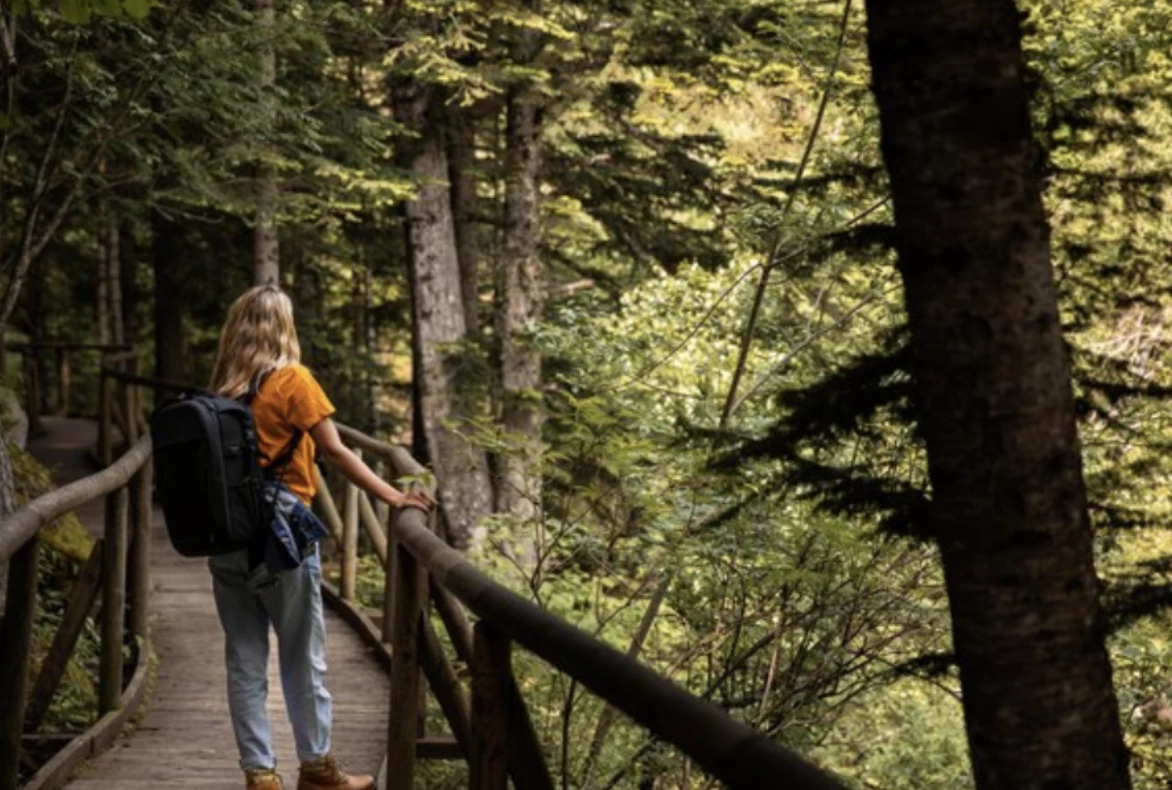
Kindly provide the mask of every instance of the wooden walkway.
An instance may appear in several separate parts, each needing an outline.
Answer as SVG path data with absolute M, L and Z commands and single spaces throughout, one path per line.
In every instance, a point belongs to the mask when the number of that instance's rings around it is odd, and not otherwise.
M 227 708 L 222 633 L 213 602 L 210 577 L 204 561 L 181 558 L 169 545 L 159 510 L 155 511 L 152 551 L 153 612 L 152 637 L 158 660 L 158 677 L 144 717 L 135 731 L 78 773 L 68 787 L 78 790 L 126 790 L 244 787 Z M 388 680 L 358 636 L 327 609 L 327 685 L 334 699 L 334 746 L 337 756 L 351 772 L 377 773 L 386 746 Z M 64 483 L 95 471 L 86 458 L 96 439 L 96 423 L 48 417 L 42 419 L 49 434 L 29 443 L 33 454 L 54 468 L 59 482 Z M 279 766 L 289 787 L 296 783 L 297 762 L 277 676 L 275 637 L 270 668 L 269 711 Z M 79 513 L 87 527 L 96 533 L 103 513 L 100 502 Z

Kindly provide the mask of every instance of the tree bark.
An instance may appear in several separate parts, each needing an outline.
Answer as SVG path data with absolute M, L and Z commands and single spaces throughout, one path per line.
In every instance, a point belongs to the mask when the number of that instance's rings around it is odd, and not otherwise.
M 891 177 L 899 255 L 911 330 L 919 414 L 927 447 L 933 498 L 930 525 L 940 546 L 950 602 L 973 770 L 978 790 L 1111 790 L 1130 787 L 1100 608 L 1067 356 L 1061 332 L 1036 155 L 1029 119 L 1018 11 L 1012 0 L 867 0 L 868 41 L 882 128 L 882 150 Z
M 519 87 L 509 91 L 507 106 L 505 166 L 505 245 L 498 273 L 497 330 L 501 351 L 500 364 L 503 426 L 514 448 L 498 460 L 497 509 L 528 521 L 539 517 L 541 501 L 541 437 L 543 418 L 541 391 L 541 356 L 531 337 L 533 326 L 540 318 L 544 293 L 543 272 L 538 250 L 539 226 L 540 111 L 533 96 Z
M 474 125 L 467 111 L 456 109 L 451 114 L 451 131 L 449 137 L 449 178 L 451 186 L 451 198 L 459 266 L 465 325 L 468 333 L 473 336 L 479 331 L 478 298 L 479 256 L 475 229 L 476 197 L 476 179 L 474 171 L 476 167 Z
M 424 440 L 439 483 L 439 497 L 454 540 L 459 546 L 474 543 L 484 536 L 479 522 L 491 512 L 492 490 L 485 450 L 469 443 L 460 432 L 460 422 L 476 409 L 467 397 L 471 389 L 458 382 L 459 346 L 467 340 L 450 192 L 446 182 L 449 173 L 447 154 L 437 103 L 425 88 L 398 85 L 395 111 L 408 128 L 421 132 L 421 138 L 403 149 L 403 163 L 421 185 L 418 195 L 406 204 L 413 318 L 418 352 L 416 386 L 418 392 Z
M 279 280 L 279 239 L 276 218 L 276 209 L 279 193 L 276 174 L 272 167 L 262 162 L 258 168 L 256 183 L 257 193 L 257 206 L 254 231 L 254 281 L 258 284 L 277 284 Z M 256 0 L 255 7 L 256 23 L 259 35 L 261 111 L 266 131 L 270 131 L 274 116 L 273 105 L 274 100 L 273 93 L 276 83 L 275 20 L 274 0 Z

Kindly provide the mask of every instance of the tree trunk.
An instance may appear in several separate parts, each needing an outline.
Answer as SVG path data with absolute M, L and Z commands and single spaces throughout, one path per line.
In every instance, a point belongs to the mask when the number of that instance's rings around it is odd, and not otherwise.
M 470 444 L 459 432 L 459 423 L 475 409 L 466 399 L 470 389 L 458 381 L 459 347 L 468 337 L 464 316 L 450 192 L 446 184 L 448 165 L 444 137 L 431 97 L 425 90 L 400 88 L 396 96 L 396 112 L 408 128 L 423 132 L 422 137 L 403 151 L 403 162 L 422 186 L 417 196 L 406 205 L 414 325 L 418 344 L 417 386 L 425 443 L 438 480 L 440 498 L 454 540 L 463 546 L 484 537 L 479 521 L 491 512 L 492 492 L 485 450 Z
M 278 187 L 276 174 L 271 166 L 263 163 L 257 169 L 257 206 L 254 231 L 254 281 L 258 284 L 279 283 L 279 240 L 275 214 L 278 200 Z M 274 0 L 256 0 L 255 11 L 260 43 L 260 69 L 261 111 L 265 130 L 270 132 L 274 114 L 274 90 L 276 82 L 275 21 Z
M 138 308 L 144 295 L 138 287 L 135 275 L 142 252 L 137 245 L 136 238 L 129 222 L 122 222 L 121 227 L 120 242 L 122 265 L 120 276 L 120 283 L 124 334 L 127 342 L 136 343 L 139 338 Z
M 107 227 L 104 212 L 100 219 L 99 231 L 100 245 L 98 260 L 96 303 L 96 317 L 98 340 L 103 345 L 111 342 L 109 311 L 109 274 L 110 260 L 109 239 L 106 233 Z
M 539 109 L 533 96 L 518 88 L 510 90 L 507 105 L 505 168 L 505 246 L 498 273 L 497 328 L 501 351 L 500 365 L 503 424 L 514 451 L 503 453 L 498 462 L 497 510 L 527 520 L 539 517 L 541 499 L 541 437 L 543 418 L 541 391 L 541 356 L 531 337 L 533 326 L 540 318 L 544 288 L 542 267 L 538 252 L 539 230 Z
M 373 297 L 374 284 L 373 273 L 369 267 L 364 267 L 362 273 L 362 337 L 367 365 L 363 373 L 363 389 L 362 394 L 364 411 L 366 418 L 366 429 L 375 436 L 381 431 L 380 411 L 377 400 L 376 377 L 373 370 L 375 364 L 376 340 L 373 317 L 374 302 Z
M 976 785 L 980 790 L 1113 790 L 1130 786 L 1099 603 L 1067 356 L 1061 332 L 1035 148 L 1029 118 L 1018 11 L 1011 0 L 867 0 L 869 46 L 882 128 L 882 147 L 892 183 L 899 254 L 911 330 L 919 414 L 927 446 L 933 497 L 931 528 L 941 547 Z
M 182 264 L 184 249 L 182 229 L 176 224 L 157 213 L 152 216 L 152 253 L 154 284 L 155 376 L 163 380 L 187 382 L 187 372 L 184 365 L 185 354 L 183 325 L 185 306 L 182 294 Z M 159 391 L 155 393 L 156 404 L 161 403 L 170 393 Z
M 106 219 L 106 259 L 107 294 L 109 298 L 108 316 L 109 320 L 109 337 L 114 344 L 123 344 L 126 338 L 125 333 L 122 276 L 122 257 L 120 228 L 117 217 L 112 212 Z
M 451 198 L 459 266 L 465 325 L 469 335 L 474 335 L 479 331 L 478 298 L 479 257 L 475 226 L 476 194 L 474 125 L 467 112 L 457 109 L 451 113 L 451 132 L 449 138 L 449 178 L 451 186 Z

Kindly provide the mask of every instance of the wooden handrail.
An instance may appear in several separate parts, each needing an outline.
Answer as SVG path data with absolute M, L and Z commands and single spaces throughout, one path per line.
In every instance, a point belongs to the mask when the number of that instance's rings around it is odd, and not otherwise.
M 130 351 L 134 348 L 131 344 L 91 343 L 60 341 L 43 341 L 39 342 L 19 342 L 7 344 L 7 348 L 13 351 L 20 352 L 42 350 L 62 350 L 120 352 Z
M 492 581 L 427 528 L 424 515 L 418 510 L 406 510 L 393 522 L 392 533 L 423 565 L 436 583 L 449 591 L 476 615 L 585 686 L 661 738 L 680 748 L 708 771 L 731 786 L 755 789 L 783 785 L 799 790 L 844 790 L 844 786 L 755 730 L 731 718 L 718 707 L 691 694 L 639 662 Z
M 112 492 L 128 484 L 130 480 L 143 466 L 152 452 L 149 435 L 144 435 L 128 451 L 109 467 L 90 476 L 73 482 L 40 497 L 20 508 L 0 524 L 0 563 L 9 560 L 21 546 L 34 536 L 41 527 L 88 502 Z
M 16 790 L 28 696 L 31 643 L 29 637 L 36 611 L 39 535 L 40 527 L 93 500 L 106 496 L 106 509 L 101 541 L 71 595 L 67 613 L 54 636 L 52 649 L 37 674 L 31 712 L 34 722 L 40 719 L 54 692 L 99 588 L 103 602 L 100 634 L 98 722 L 41 769 L 32 785 L 60 778 L 83 757 L 83 744 L 101 750 L 113 742 L 113 736 L 144 699 L 150 641 L 147 628 L 149 600 L 150 436 L 143 436 L 117 461 L 101 471 L 40 496 L 0 522 L 0 562 L 11 561 L 8 604 L 0 629 L 0 735 L 0 790 Z M 134 677 L 124 689 L 124 658 L 128 622 L 124 615 L 128 594 L 132 605 L 128 632 L 139 649 Z
M 478 720 L 471 747 L 473 789 L 500 787 L 506 769 L 520 790 L 553 787 L 544 765 L 535 771 L 518 764 L 518 748 L 507 734 L 530 732 L 528 716 L 511 675 L 507 653 L 513 641 L 573 678 L 663 740 L 674 745 L 729 787 L 757 790 L 781 785 L 796 790 L 845 790 L 845 786 L 780 745 L 634 659 L 491 580 L 433 532 L 421 510 L 404 509 L 391 520 L 386 564 L 388 607 L 392 612 L 392 704 L 404 707 L 391 719 L 387 760 L 406 769 L 395 775 L 395 787 L 409 787 L 412 781 L 415 737 L 412 711 L 418 711 L 418 674 L 422 666 L 445 661 L 434 654 L 435 639 L 423 639 L 430 585 L 457 600 L 478 617 L 477 643 L 471 647 L 479 679 L 473 685 L 473 717 Z M 8 558 L 48 521 L 87 501 L 120 488 L 144 465 L 150 454 L 149 436 L 142 436 L 120 460 L 102 472 L 37 499 L 0 524 L 0 561 Z M 389 462 L 396 476 L 418 476 L 426 470 L 404 450 L 340 424 L 339 432 L 347 442 Z M 158 387 L 159 381 L 111 370 L 109 375 L 127 384 Z M 492 733 L 480 731 L 492 721 Z
M 576 680 L 655 734 L 683 751 L 713 775 L 733 787 L 758 789 L 783 784 L 796 790 L 845 790 L 843 785 L 757 731 L 735 720 L 714 704 L 693 695 L 641 663 L 491 580 L 430 530 L 421 510 L 401 510 L 392 523 L 390 535 L 412 554 L 435 584 L 449 592 L 483 621 Z M 347 426 L 338 426 L 343 439 L 388 459 L 399 476 L 416 476 L 425 471 L 404 449 L 375 439 Z
M 108 367 L 101 367 L 100 376 L 111 378 L 126 384 L 131 384 L 149 388 L 182 392 L 194 389 L 191 385 L 173 381 L 134 374 Z

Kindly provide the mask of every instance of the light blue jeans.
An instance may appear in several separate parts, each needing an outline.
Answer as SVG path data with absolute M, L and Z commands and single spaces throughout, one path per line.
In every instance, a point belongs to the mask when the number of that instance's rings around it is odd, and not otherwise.
M 325 687 L 325 630 L 320 586 L 321 576 L 320 558 L 316 551 L 297 568 L 272 575 L 262 565 L 250 574 L 245 550 L 211 557 L 208 564 L 213 576 L 215 601 L 224 633 L 230 714 L 243 770 L 276 768 L 266 704 L 268 688 L 269 626 L 277 633 L 281 684 L 299 760 L 312 762 L 330 752 L 331 697 Z

